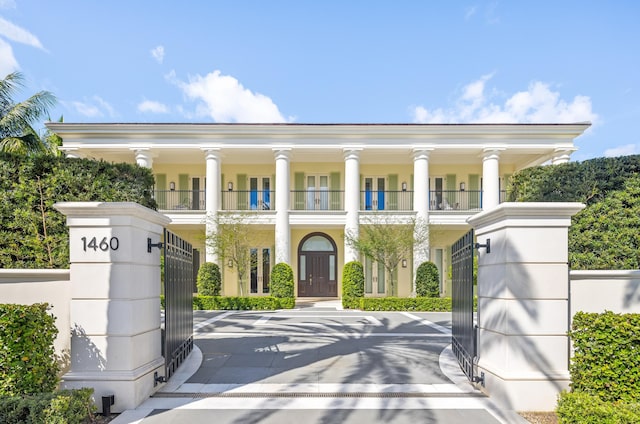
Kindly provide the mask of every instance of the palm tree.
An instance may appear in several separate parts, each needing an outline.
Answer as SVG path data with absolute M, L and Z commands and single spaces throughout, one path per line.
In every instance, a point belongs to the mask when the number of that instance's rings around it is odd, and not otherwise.
M 19 103 L 14 103 L 13 96 L 18 90 L 24 86 L 22 73 L 12 72 L 0 81 L 0 151 L 19 153 L 23 154 L 47 151 L 46 145 L 32 126 L 40 119 L 47 116 L 49 108 L 55 105 L 56 99 L 54 95 L 47 91 L 40 91 L 29 98 Z

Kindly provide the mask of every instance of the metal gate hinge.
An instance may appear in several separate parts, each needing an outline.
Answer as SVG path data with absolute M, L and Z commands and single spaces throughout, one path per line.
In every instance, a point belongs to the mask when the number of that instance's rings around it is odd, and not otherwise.
M 477 249 L 482 248 L 486 248 L 486 252 L 487 254 L 491 253 L 490 243 L 490 239 L 486 239 L 486 243 L 485 244 L 475 243 L 475 248 Z
M 163 242 L 153 243 L 151 238 L 148 238 L 147 249 L 148 253 L 151 253 L 153 247 L 158 247 L 156 248 L 162 249 L 164 245 Z

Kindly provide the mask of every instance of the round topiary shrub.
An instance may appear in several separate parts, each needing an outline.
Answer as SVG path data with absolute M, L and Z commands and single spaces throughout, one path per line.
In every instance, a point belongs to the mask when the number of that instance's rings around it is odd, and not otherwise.
M 419 297 L 439 297 L 440 293 L 439 286 L 440 286 L 437 266 L 432 262 L 427 261 L 422 263 L 417 269 L 416 278 L 416 295 Z
M 220 295 L 221 289 L 221 273 L 218 265 L 214 263 L 203 263 L 199 269 L 197 277 L 197 288 L 198 294 L 206 296 L 216 296 Z
M 351 261 L 344 265 L 342 275 L 342 290 L 343 304 L 345 300 L 350 301 L 364 297 L 364 284 L 365 280 L 364 276 L 363 265 L 357 261 Z
M 279 298 L 294 298 L 294 278 L 292 269 L 287 263 L 278 263 L 273 268 L 270 275 L 270 286 L 271 296 Z

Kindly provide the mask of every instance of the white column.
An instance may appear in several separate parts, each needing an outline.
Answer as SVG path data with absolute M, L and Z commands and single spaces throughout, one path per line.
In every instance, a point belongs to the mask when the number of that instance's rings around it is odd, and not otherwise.
M 147 168 L 152 168 L 152 157 L 149 148 L 136 148 L 132 150 L 134 150 L 135 154 L 136 162 L 139 166 Z
M 363 149 L 357 148 L 344 149 L 345 173 L 345 187 L 344 200 L 346 216 L 345 229 L 345 234 L 348 234 L 352 237 L 358 237 L 359 230 L 360 186 L 359 161 L 359 152 Z M 355 249 L 347 243 L 345 236 L 344 255 L 344 264 L 359 259 L 359 255 L 356 249 Z
M 217 222 L 218 212 L 220 208 L 221 184 L 221 170 L 219 149 L 205 149 L 206 169 L 205 201 L 206 213 L 206 232 L 207 236 L 215 234 L 217 227 Z M 217 252 L 207 242 L 206 249 L 206 262 L 218 263 L 218 258 Z
M 416 213 L 415 232 L 415 236 L 418 240 L 428 234 L 429 226 L 429 156 L 431 149 L 414 149 L 414 189 L 413 206 Z M 413 272 L 412 293 L 415 293 L 415 274 L 419 265 L 424 262 L 430 260 L 429 243 L 428 238 L 421 243 L 414 245 L 413 254 Z
M 110 410 L 116 413 L 136 408 L 162 386 L 155 383 L 154 375 L 163 376 L 165 372 L 165 361 L 161 354 L 160 301 L 160 249 L 154 248 L 148 252 L 148 238 L 155 244 L 162 240 L 163 229 L 171 221 L 166 216 L 131 202 L 116 203 L 96 202 L 64 202 L 53 206 L 66 216 L 69 231 L 71 300 L 70 305 L 71 337 L 70 370 L 63 376 L 61 386 L 66 389 L 89 387 L 94 388 L 94 397 L 99 408 L 101 396 L 115 393 L 115 403 Z
M 571 224 L 571 217 L 585 207 L 577 203 L 507 203 L 468 218 L 468 222 L 475 230 L 478 242 L 483 244 L 490 239 L 490 253 L 484 248 L 478 248 L 478 376 L 484 376 L 484 386 L 478 388 L 490 395 L 491 399 L 504 408 L 515 410 L 554 410 L 560 390 L 568 388 L 570 381 L 568 368 L 570 352 L 568 335 L 569 320 L 568 228 Z
M 494 208 L 499 205 L 500 186 L 499 185 L 499 158 L 501 149 L 491 148 L 484 149 L 483 160 L 483 187 L 482 208 L 486 211 Z
M 287 148 L 278 148 L 274 149 L 276 165 L 275 198 L 276 217 L 275 230 L 275 253 L 276 263 L 284 262 L 290 265 L 290 238 L 291 240 L 289 217 L 290 193 L 290 172 L 289 165 L 291 149 Z

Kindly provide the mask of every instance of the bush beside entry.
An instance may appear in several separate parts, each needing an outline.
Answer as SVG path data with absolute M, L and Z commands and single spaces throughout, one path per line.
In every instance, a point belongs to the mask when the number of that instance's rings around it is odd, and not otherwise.
M 197 280 L 197 286 L 198 294 L 205 296 L 219 296 L 221 289 L 221 273 L 218 265 L 214 263 L 203 263 L 198 271 Z
M 342 301 L 343 307 L 347 308 L 354 309 L 359 307 L 359 299 L 364 297 L 364 278 L 363 265 L 357 261 L 351 261 L 344 265 L 342 275 Z
M 427 261 L 421 264 L 418 268 L 416 274 L 416 295 L 419 297 L 439 297 L 440 294 L 439 273 L 436 265 L 432 262 Z
M 278 298 L 294 298 L 294 278 L 292 269 L 287 263 L 278 263 L 272 269 L 270 277 L 270 286 L 271 296 Z

